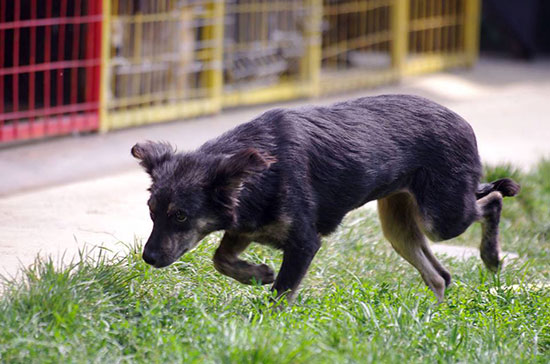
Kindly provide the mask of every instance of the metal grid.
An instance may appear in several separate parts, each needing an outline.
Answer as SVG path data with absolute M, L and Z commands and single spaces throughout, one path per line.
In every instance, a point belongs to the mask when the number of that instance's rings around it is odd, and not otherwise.
M 395 73 L 392 67 L 392 43 L 394 35 L 391 20 L 393 0 L 323 0 L 322 48 L 322 65 L 321 92 L 325 93 L 367 86 L 387 82 L 395 77 Z
M 101 1 L 91 0 L 60 1 L 46 0 L 0 0 L 0 142 L 5 142 L 93 130 L 98 128 L 100 48 L 102 9 Z
M 440 70 L 448 67 L 473 64 L 477 55 L 480 0 L 324 0 L 323 4 L 321 93 L 337 92 L 390 82 L 397 79 L 403 75 Z
M 445 67 L 472 64 L 476 51 L 468 44 L 476 41 L 476 34 L 471 32 L 471 28 L 477 29 L 479 1 L 465 0 L 409 0 L 408 43 L 408 51 L 406 63 L 406 73 L 410 74 L 440 69 Z
M 110 7 L 109 12 L 110 18 L 104 23 L 109 36 L 104 38 L 104 47 L 106 55 L 103 86 L 104 92 L 103 129 L 117 128 L 149 122 L 160 121 L 218 111 L 220 107 L 219 94 L 220 87 L 221 29 L 223 2 L 219 1 L 193 0 L 186 1 L 168 0 L 121 0 L 112 2 L 105 0 L 104 4 Z
M 464 39 L 463 35 L 464 21 L 464 0 L 410 0 L 409 43 L 409 56 L 438 53 L 456 53 L 464 51 Z
M 223 93 L 223 102 L 225 106 L 273 101 L 283 99 L 310 95 L 312 91 L 311 67 L 318 68 L 312 58 L 311 48 L 318 34 L 317 26 L 320 8 L 317 1 L 273 0 L 228 0 L 225 4 L 225 11 Z
M 393 81 L 404 75 L 437 70 L 452 66 L 473 64 L 477 55 L 480 0 L 208 0 L 0 0 L 0 142 L 98 129 L 103 130 L 217 112 L 223 107 L 266 102 L 354 89 Z

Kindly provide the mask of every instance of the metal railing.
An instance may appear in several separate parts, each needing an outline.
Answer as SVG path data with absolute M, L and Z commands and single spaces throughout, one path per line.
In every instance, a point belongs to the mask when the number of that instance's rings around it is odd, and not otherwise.
M 0 142 L 6 142 L 66 134 L 86 131 L 97 130 L 99 125 L 99 89 L 101 30 L 102 13 L 101 0 L 81 1 L 25 0 L 0 0 Z
M 476 0 L 323 0 L 323 27 L 321 86 L 321 93 L 338 92 L 391 82 L 405 75 L 437 71 L 448 67 L 473 65 L 477 56 L 480 2 Z
M 449 67 L 472 65 L 477 56 L 478 42 L 478 29 L 480 5 L 477 0 L 445 0 L 441 1 L 427 0 L 410 0 L 408 5 L 408 22 L 407 53 L 405 73 L 412 74 L 437 70 Z
M 390 82 L 398 77 L 397 67 L 394 61 L 395 56 L 394 49 L 398 44 L 395 39 L 399 33 L 395 26 L 403 26 L 402 22 L 397 24 L 394 20 L 396 11 L 400 11 L 403 5 L 393 0 L 323 0 L 322 46 L 321 93 L 332 93 Z
M 473 65 L 477 56 L 480 0 L 138 0 L 43 0 L 0 0 L 0 101 L 0 142 L 89 130 L 106 130 L 218 112 L 225 107 L 268 102 L 351 90 L 395 81 L 404 75 L 440 70 L 448 67 Z
M 316 33 L 311 31 L 318 17 L 318 5 L 309 0 L 275 0 L 271 1 L 243 0 L 230 0 L 225 2 L 225 22 L 223 56 L 224 60 L 223 75 L 224 82 L 222 100 L 222 106 L 232 106 L 255 103 L 270 102 L 277 100 L 310 96 L 313 88 L 311 73 L 312 48 L 315 44 Z
M 104 130 L 192 116 L 219 111 L 221 104 L 221 74 L 223 1 L 196 0 L 192 1 L 156 0 L 139 1 L 127 0 L 114 1 L 104 0 L 105 18 L 103 30 L 103 59 L 101 128 Z

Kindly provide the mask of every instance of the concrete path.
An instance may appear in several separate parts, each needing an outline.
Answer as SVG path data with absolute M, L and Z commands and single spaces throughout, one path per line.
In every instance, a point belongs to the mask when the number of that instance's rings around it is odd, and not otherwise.
M 134 239 L 146 239 L 151 227 L 146 206 L 148 179 L 128 153 L 135 141 L 149 139 L 170 141 L 181 150 L 194 149 L 205 141 L 238 124 L 247 121 L 272 106 L 263 105 L 250 108 L 234 109 L 215 116 L 143 127 L 103 134 L 65 138 L 15 147 L 0 149 L 0 273 L 14 275 L 20 264 L 29 265 L 37 254 L 59 256 L 65 252 L 65 260 L 74 256 L 83 245 L 104 245 L 115 251 L 124 247 L 116 242 L 133 243 Z M 550 96 L 550 61 L 527 63 L 482 59 L 473 70 L 460 70 L 407 79 L 400 84 L 317 100 L 304 100 L 275 105 L 292 106 L 312 103 L 325 104 L 349 98 L 386 93 L 408 93 L 426 96 L 451 108 L 466 118 L 476 131 L 481 156 L 484 161 L 490 163 L 509 162 L 524 168 L 532 167 L 542 156 L 550 156 L 550 118 L 548 111 Z M 464 250 L 452 254 L 465 256 Z
M 149 183 L 148 177 L 144 173 L 132 172 L 59 186 L 6 197 L 0 199 L 0 219 L 2 226 L 0 233 L 0 274 L 15 275 L 20 265 L 27 266 L 33 262 L 37 254 L 59 258 L 63 257 L 65 264 L 78 255 L 78 250 L 95 246 L 105 246 L 113 252 L 126 251 L 124 245 L 120 243 L 133 244 L 135 238 L 146 238 L 152 226 L 145 203 L 147 196 L 146 189 Z

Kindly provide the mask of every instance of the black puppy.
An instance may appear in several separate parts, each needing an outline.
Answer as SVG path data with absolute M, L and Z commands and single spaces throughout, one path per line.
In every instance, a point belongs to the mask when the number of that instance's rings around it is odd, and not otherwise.
M 143 260 L 156 267 L 168 266 L 212 231 L 224 230 L 225 234 L 214 256 L 216 270 L 243 283 L 261 282 L 265 284 L 275 282 L 272 288 L 280 294 L 294 294 L 321 244 L 320 237 L 334 231 L 346 213 L 372 200 L 378 200 L 378 208 L 384 234 L 398 253 L 415 267 L 440 301 L 451 280 L 450 274 L 433 255 L 425 237 L 435 241 L 451 239 L 463 233 L 474 221 L 482 220 L 481 257 L 488 268 L 495 271 L 499 265 L 498 227 L 503 197 L 517 194 L 520 186 L 508 178 L 487 184 L 479 184 L 482 170 L 473 129 L 465 120 L 446 108 L 423 98 L 405 95 L 386 95 L 356 99 L 326 107 L 307 107 L 295 109 L 274 109 L 206 143 L 194 152 L 176 154 L 169 144 L 149 142 L 133 146 L 132 154 L 152 177 L 151 196 L 148 202 L 154 226 L 143 252 Z M 277 278 L 267 265 L 254 265 L 238 258 L 251 242 L 266 244 L 283 250 L 283 262 Z

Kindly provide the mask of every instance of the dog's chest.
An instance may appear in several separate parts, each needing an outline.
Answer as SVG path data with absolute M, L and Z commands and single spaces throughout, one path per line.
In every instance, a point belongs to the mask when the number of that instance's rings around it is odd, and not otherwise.
M 276 248 L 281 248 L 284 244 L 288 237 L 290 226 L 290 219 L 282 218 L 275 222 L 261 227 L 253 231 L 249 232 L 242 233 L 243 236 L 253 242 L 272 246 Z

